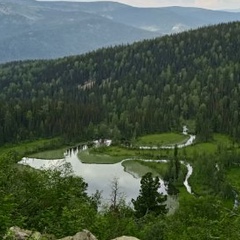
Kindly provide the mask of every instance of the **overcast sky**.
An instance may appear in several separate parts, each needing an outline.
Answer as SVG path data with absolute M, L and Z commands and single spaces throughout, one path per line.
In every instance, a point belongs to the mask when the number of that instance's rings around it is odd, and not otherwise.
M 197 7 L 215 9 L 235 9 L 240 8 L 240 0 L 119 0 L 115 2 L 119 2 L 134 6 L 143 7 L 155 7 L 174 6 L 186 6 Z M 78 2 L 76 1 L 83 2 L 92 2 L 95 0 L 88 0 L 84 1 L 78 0 L 66 0 L 64 1 L 69 1 Z M 58 0 L 48 0 L 51 1 L 60 1 Z

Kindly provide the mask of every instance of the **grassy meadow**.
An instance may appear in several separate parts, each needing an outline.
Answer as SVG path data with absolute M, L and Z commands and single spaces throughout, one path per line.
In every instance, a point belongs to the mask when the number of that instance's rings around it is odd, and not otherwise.
M 62 147 L 63 143 L 62 144 L 62 139 L 58 138 L 55 138 L 51 139 L 39 139 L 39 140 L 23 142 L 19 144 L 11 144 L 5 145 L 0 147 L 0 155 L 4 154 L 10 151 L 15 151 L 18 155 L 23 157 L 25 156 L 29 156 L 33 154 L 37 153 L 41 154 L 43 152 L 47 150 L 45 149 L 51 149 L 50 152 L 54 149 Z
M 121 145 L 106 147 L 91 148 L 79 152 L 78 156 L 81 162 L 88 163 L 111 164 L 119 162 L 125 159 L 134 159 L 130 161 L 125 161 L 122 163 L 124 170 L 136 177 L 141 177 L 148 172 L 152 172 L 154 176 L 164 176 L 168 168 L 168 163 L 146 162 L 139 160 L 142 159 L 174 159 L 174 149 L 139 149 L 139 146 L 158 146 L 172 144 L 182 143 L 187 140 L 187 136 L 181 134 L 169 133 L 165 133 L 163 134 L 157 134 L 147 135 L 140 138 L 132 145 L 135 147 L 126 147 Z M 214 134 L 213 139 L 209 142 L 204 143 L 196 141 L 193 145 L 184 148 L 178 149 L 178 159 L 190 162 L 193 167 L 193 175 L 190 177 L 189 182 L 194 192 L 199 195 L 210 195 L 214 193 L 212 191 L 208 186 L 203 184 L 196 174 L 198 167 L 196 160 L 202 155 L 206 160 L 206 164 L 209 159 L 214 158 L 224 152 L 230 151 L 233 149 L 238 152 L 240 151 L 239 144 L 233 144 L 233 142 L 228 136 L 220 134 Z M 12 145 L 8 145 L 0 147 L 0 156 L 10 151 L 15 151 L 18 155 L 22 157 L 24 156 L 42 159 L 60 159 L 64 157 L 64 153 L 68 147 L 63 145 L 61 139 L 55 138 L 53 139 L 43 139 L 30 142 L 24 142 L 20 144 Z M 238 192 L 240 192 L 240 167 L 236 166 L 236 167 L 229 169 L 226 173 L 227 182 Z M 182 169 L 181 183 L 177 186 L 180 191 L 180 200 L 188 197 L 189 193 L 187 193 L 185 188 L 182 184 L 186 171 L 184 167 Z M 230 207 L 233 200 L 226 200 L 226 202 Z M 137 141 L 138 145 L 134 145 Z
M 64 158 L 64 154 L 67 149 L 65 147 L 61 148 L 52 150 L 48 150 L 40 152 L 34 153 L 35 154 L 31 154 L 27 157 L 33 158 L 44 159 L 59 159 Z
M 134 143 L 134 145 L 139 146 L 159 146 L 168 145 L 181 144 L 187 141 L 188 137 L 188 136 L 182 134 L 174 133 L 164 133 L 160 134 L 155 134 L 147 135 L 137 138 L 137 139 Z
M 129 161 L 124 161 L 122 164 L 124 168 L 125 171 L 127 172 L 136 174 L 140 178 L 148 172 L 152 172 L 153 174 L 153 176 L 164 176 L 168 168 L 168 164 L 166 163 L 162 163 L 146 162 L 139 160 L 131 160 Z

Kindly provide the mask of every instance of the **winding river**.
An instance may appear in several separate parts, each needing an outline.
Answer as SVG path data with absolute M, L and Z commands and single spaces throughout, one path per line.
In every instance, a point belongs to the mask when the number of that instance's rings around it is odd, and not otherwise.
M 189 135 L 189 137 L 187 141 L 183 143 L 177 144 L 176 144 L 178 148 L 183 148 L 189 146 L 193 144 L 195 139 L 196 139 L 196 136 L 194 135 Z M 138 148 L 143 149 L 155 149 L 153 150 L 162 149 L 174 149 L 175 145 L 175 144 L 173 145 L 169 145 L 163 146 L 157 147 L 159 146 L 141 146 Z
M 132 197 L 135 199 L 139 194 L 140 184 L 140 177 L 135 173 L 129 171 L 125 171 L 122 163 L 126 161 L 136 160 L 133 158 L 125 159 L 118 163 L 112 164 L 88 164 L 82 163 L 79 159 L 77 155 L 78 151 L 82 151 L 86 150 L 87 146 L 84 146 L 83 149 L 74 149 L 68 150 L 64 155 L 66 156 L 62 159 L 54 160 L 47 160 L 32 158 L 28 158 L 24 157 L 19 163 L 21 164 L 30 166 L 36 169 L 48 169 L 55 168 L 64 164 L 65 163 L 70 163 L 72 167 L 74 174 L 82 177 L 88 184 L 88 194 L 94 194 L 97 190 L 102 191 L 102 196 L 104 200 L 109 200 L 111 192 L 111 183 L 115 177 L 119 184 L 120 190 L 125 198 L 127 203 L 131 202 Z M 191 165 L 185 161 L 181 161 L 181 164 L 185 165 L 188 171 L 184 181 L 184 184 L 188 192 L 191 194 L 191 186 L 189 185 L 188 180 L 192 173 L 193 169 Z M 178 145 L 179 148 L 188 146 L 192 144 L 195 138 L 195 135 L 190 135 L 188 141 L 185 143 Z M 167 187 L 161 179 L 161 187 L 158 191 L 164 194 L 167 194 Z M 147 162 L 153 162 L 165 163 L 169 160 L 150 160 L 136 158 L 139 160 Z M 162 148 L 174 148 L 173 144 L 172 146 L 162 146 Z M 110 145 L 108 141 L 107 145 Z

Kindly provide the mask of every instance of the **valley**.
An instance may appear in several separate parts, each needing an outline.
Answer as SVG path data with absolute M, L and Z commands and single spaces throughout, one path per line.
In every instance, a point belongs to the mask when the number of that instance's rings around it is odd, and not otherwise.
M 0 239 L 12 225 L 36 230 L 56 236 L 49 239 L 71 236 L 82 229 L 88 229 L 100 240 L 108 240 L 123 235 L 135 236 L 142 240 L 195 239 L 238 239 L 240 219 L 239 211 L 240 137 L 239 119 L 240 91 L 239 81 L 240 77 L 239 50 L 240 22 L 236 21 L 228 23 L 205 27 L 159 38 L 96 50 L 82 55 L 71 56 L 52 60 L 18 61 L 0 64 Z M 162 193 L 167 193 L 173 206 L 164 204 L 165 198 Z M 52 4 L 51 13 L 57 6 L 61 8 L 65 3 Z M 159 180 L 162 184 L 162 192 L 159 192 Z M 101 189 L 103 195 L 108 201 L 104 202 L 101 196 Z M 16 164 L 21 161 L 28 166 Z M 105 142 L 108 146 L 101 144 L 107 139 L 112 139 Z M 45 164 L 48 168 L 40 169 Z
M 146 155 L 145 151 L 138 152 L 135 156 L 127 148 L 121 148 L 125 151 L 124 155 L 119 151 L 120 147 L 107 147 L 103 145 L 101 146 L 93 146 L 93 149 L 88 149 L 87 145 L 82 145 L 74 150 L 74 148 L 67 150 L 64 154 L 64 158 L 57 160 L 52 160 L 50 156 L 56 157 L 55 153 L 62 150 L 44 152 L 31 155 L 31 157 L 24 157 L 19 163 L 24 165 L 28 165 L 38 169 L 47 169 L 55 166 L 57 167 L 67 162 L 70 163 L 74 174 L 81 176 L 89 184 L 88 193 L 91 194 L 98 190 L 98 191 L 102 192 L 102 196 L 105 202 L 110 195 L 109 189 L 109 185 L 113 179 L 118 179 L 120 187 L 127 203 L 130 203 L 132 198 L 136 198 L 140 183 L 139 179 L 148 172 L 153 170 L 153 175 L 161 177 L 167 173 L 165 172 L 161 172 L 151 169 L 151 163 L 157 163 L 165 166 L 170 160 L 152 160 L 141 158 Z M 155 142 L 158 143 L 157 139 L 164 140 L 171 144 L 175 144 L 173 140 L 186 139 L 186 135 L 183 136 L 179 134 L 162 134 L 160 135 L 155 135 Z M 188 183 L 187 179 L 191 176 L 192 168 L 190 165 L 187 173 L 188 177 L 185 180 L 186 188 L 189 189 L 191 188 Z M 167 185 L 161 180 L 162 185 L 160 192 L 167 194 Z M 130 174 L 134 179 L 130 180 L 123 171 Z M 84 157 L 89 156 L 89 154 L 91 159 L 90 162 L 86 161 Z M 184 161 L 180 161 L 182 165 L 187 165 Z M 147 139 L 153 137 L 149 136 L 146 136 Z M 119 164 L 115 164 L 117 159 Z M 141 165 L 141 160 L 145 164 Z M 139 142 L 143 142 L 141 138 Z M 161 149 L 165 149 L 163 145 Z M 148 163 L 150 163 L 150 167 L 148 167 Z M 161 170 L 161 166 L 157 168 Z M 177 145 L 181 147 L 181 144 Z M 169 145 L 165 146 L 169 148 Z M 111 148 L 109 150 L 105 148 Z

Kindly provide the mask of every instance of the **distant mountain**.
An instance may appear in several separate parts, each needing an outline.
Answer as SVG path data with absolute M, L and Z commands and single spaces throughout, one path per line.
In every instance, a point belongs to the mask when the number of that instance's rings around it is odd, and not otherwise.
M 0 32 L 2 33 L 0 37 L 0 62 L 24 59 L 54 58 L 62 56 L 79 54 L 102 47 L 107 46 L 125 43 L 131 43 L 138 40 L 155 37 L 160 34 L 153 33 L 112 21 L 99 15 L 89 13 L 82 11 L 73 4 L 69 4 L 39 3 L 31 0 L 16 2 L 12 1 L 8 2 L 0 3 Z M 64 5 L 70 5 L 69 9 Z
M 216 11 L 198 8 L 182 7 L 175 7 L 153 8 L 140 8 L 125 6 L 126 7 L 112 8 L 100 8 L 96 13 L 115 21 L 128 25 L 142 29 L 155 32 L 159 32 L 162 34 L 169 34 L 202 26 L 216 24 L 223 22 L 228 22 L 240 20 L 240 13 L 232 13 L 221 11 Z M 91 11 L 91 5 L 89 8 L 85 7 L 85 10 L 93 13 L 95 11 Z
M 232 12 L 240 12 L 240 8 L 236 9 L 225 9 L 221 11 Z
M 74 55 L 83 53 L 103 47 L 119 44 L 123 44 L 130 43 L 144 39 L 148 39 L 168 34 L 174 33 L 206 25 L 232 21 L 240 20 L 240 13 L 235 13 L 205 10 L 204 9 L 175 7 L 163 8 L 137 8 L 122 4 L 111 2 L 94 2 L 90 3 L 70 2 L 40 2 L 33 0 L 0 0 L 0 62 L 16 60 L 48 58 L 55 58 L 70 55 Z

